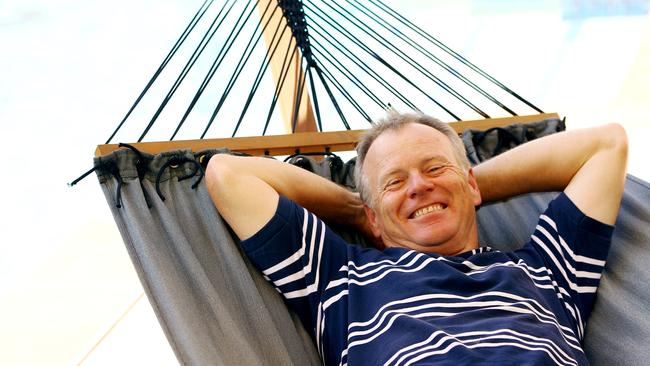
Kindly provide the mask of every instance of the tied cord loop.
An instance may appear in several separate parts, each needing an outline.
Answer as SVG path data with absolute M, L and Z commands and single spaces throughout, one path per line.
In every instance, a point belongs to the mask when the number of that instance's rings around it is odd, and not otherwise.
M 168 161 L 164 163 L 160 169 L 157 174 L 156 181 L 156 191 L 162 201 L 165 201 L 166 199 L 162 192 L 160 188 L 160 182 L 162 175 L 167 168 L 176 166 L 187 163 L 192 163 L 195 169 L 190 173 L 186 175 L 179 178 L 178 179 L 179 182 L 190 178 L 194 176 L 199 172 L 199 177 L 196 182 L 192 184 L 191 188 L 196 189 L 203 178 L 205 173 L 203 168 L 201 164 L 197 161 L 189 158 L 177 155 L 175 155 L 170 157 Z
M 301 153 L 298 149 L 295 153 L 286 157 L 284 160 L 285 163 L 288 162 L 293 165 L 297 166 L 313 173 L 313 168 L 309 160 L 304 157 L 307 156 L 337 156 L 329 151 L 321 152 L 305 152 Z
M 195 159 L 200 165 L 203 170 L 203 174 L 207 168 L 210 159 L 217 153 L 210 151 L 202 151 L 202 152 L 195 154 Z
M 297 151 L 297 152 L 286 157 L 286 158 L 282 161 L 287 162 L 296 157 L 301 155 L 306 156 L 335 156 L 337 155 L 329 151 L 321 152 L 303 152 Z
M 117 208 L 121 208 L 122 206 L 121 189 L 123 182 L 121 177 L 119 173 L 119 169 L 117 165 L 118 164 L 112 163 L 109 172 L 114 176 L 118 183 L 117 185 L 116 194 L 116 206 Z
M 225 147 L 221 149 L 213 150 L 206 150 L 199 152 L 194 155 L 196 160 L 203 170 L 201 171 L 204 175 L 210 160 L 214 155 L 222 154 L 226 154 L 234 156 L 252 156 L 249 154 L 235 151 L 231 151 Z M 271 157 L 266 150 L 264 157 Z
M 125 147 L 131 150 L 135 153 L 137 157 L 136 164 L 136 168 L 138 175 L 140 186 L 143 193 L 146 204 L 149 209 L 153 207 L 151 203 L 150 197 L 147 191 L 144 186 L 143 181 L 148 167 L 148 163 L 142 154 L 138 149 L 131 145 L 126 143 L 119 143 L 119 148 Z
M 334 155 L 329 156 L 326 159 L 330 168 L 330 180 L 336 182 L 335 175 L 339 175 L 337 174 L 342 169 L 343 163 L 340 157 L 336 155 L 332 154 Z
M 313 173 L 313 169 L 309 160 L 304 158 L 306 156 L 327 156 L 326 161 L 328 163 L 330 170 L 330 180 L 336 182 L 336 173 L 340 171 L 340 170 L 343 165 L 343 163 L 340 157 L 329 150 L 327 147 L 325 152 L 301 152 L 297 150 L 294 154 L 287 156 L 284 160 L 284 162 L 288 162 L 293 165 L 300 167 Z M 346 173 L 344 177 L 348 176 L 346 171 Z
M 116 202 L 115 206 L 118 208 L 122 208 L 121 188 L 123 183 L 122 178 L 119 172 L 118 164 L 113 160 L 108 160 L 110 161 L 103 162 L 98 168 L 107 172 L 113 176 L 117 182 L 116 195 Z

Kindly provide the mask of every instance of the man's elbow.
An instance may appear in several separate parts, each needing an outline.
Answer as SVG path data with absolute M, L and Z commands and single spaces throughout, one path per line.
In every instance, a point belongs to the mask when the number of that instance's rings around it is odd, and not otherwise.
M 617 123 L 611 123 L 603 126 L 603 135 L 605 143 L 604 147 L 616 155 L 617 158 L 620 159 L 623 164 L 625 164 L 627 160 L 628 148 L 628 139 L 627 134 L 624 127 Z
M 213 200 L 216 204 L 216 199 L 227 187 L 232 186 L 235 179 L 234 161 L 235 157 L 227 154 L 216 154 L 211 157 L 208 163 L 205 176 L 207 188 Z
M 597 169 L 605 169 L 613 181 L 614 186 L 611 187 L 622 193 L 625 182 L 625 178 L 627 169 L 628 149 L 628 139 L 624 127 L 617 123 L 611 123 L 603 126 L 601 132 L 599 155 Z

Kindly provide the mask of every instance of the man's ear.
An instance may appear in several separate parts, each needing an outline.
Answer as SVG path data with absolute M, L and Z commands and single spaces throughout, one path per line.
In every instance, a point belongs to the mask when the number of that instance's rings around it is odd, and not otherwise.
M 381 232 L 378 226 L 377 222 L 377 218 L 375 213 L 373 209 L 368 206 L 364 204 L 364 210 L 368 220 L 368 226 L 372 233 L 376 238 L 380 238 L 381 236 Z
M 479 206 L 482 202 L 481 194 L 478 185 L 477 181 L 472 168 L 470 168 L 468 172 L 468 182 L 470 189 L 470 193 L 472 196 L 474 206 Z

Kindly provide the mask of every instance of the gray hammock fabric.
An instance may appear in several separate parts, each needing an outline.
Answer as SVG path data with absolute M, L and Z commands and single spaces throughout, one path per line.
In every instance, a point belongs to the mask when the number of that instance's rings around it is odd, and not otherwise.
M 94 160 L 98 177 L 119 229 L 146 293 L 171 346 L 181 364 L 198 365 L 320 365 L 320 360 L 310 337 L 298 320 L 285 306 L 280 296 L 251 265 L 239 249 L 237 240 L 217 212 L 202 181 L 199 163 L 211 154 L 225 152 L 216 150 L 195 155 L 188 151 L 176 151 L 153 156 L 122 149 Z M 584 346 L 587 355 L 593 365 L 643 365 L 650 359 L 650 321 L 648 317 L 650 304 L 650 184 L 628 175 L 620 213 L 609 258 L 602 280 L 594 310 L 588 322 Z M 502 250 L 511 250 L 527 240 L 539 216 L 556 193 L 541 193 L 521 196 L 503 202 L 482 206 L 478 212 L 480 242 Z M 333 155 L 318 163 L 306 156 L 296 156 L 289 161 L 353 189 L 353 160 L 345 163 Z M 494 130 L 479 138 L 475 137 L 478 132 L 466 132 L 463 137 L 474 163 L 510 147 L 512 141 L 500 141 L 507 133 Z M 523 142 L 564 128 L 562 122 L 554 120 L 539 123 L 535 126 L 512 126 L 505 129 Z M 349 241 L 363 244 L 363 239 L 356 233 L 338 231 Z M 156 191 L 157 180 L 161 197 Z

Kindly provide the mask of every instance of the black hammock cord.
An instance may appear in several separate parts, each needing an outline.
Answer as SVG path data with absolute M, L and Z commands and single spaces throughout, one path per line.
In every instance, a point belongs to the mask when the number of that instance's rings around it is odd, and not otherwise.
M 260 5 L 260 0 L 224 0 L 218 10 L 213 10 L 214 0 L 205 0 L 201 5 L 105 144 L 109 144 L 123 127 L 180 50 L 202 26 L 206 29 L 181 70 L 137 140 L 143 141 L 191 73 L 204 73 L 203 79 L 171 135 L 170 141 L 175 139 L 200 101 L 216 102 L 199 138 L 205 138 L 234 90 L 249 91 L 230 137 L 235 137 L 252 105 L 258 112 L 262 103 L 254 104 L 272 61 L 282 59 L 280 71 L 273 80 L 274 86 L 261 133 L 266 134 L 292 64 L 298 53 L 301 76 L 297 81 L 294 106 L 289 126 L 295 131 L 303 96 L 306 92 L 313 102 L 318 131 L 323 131 L 323 108 L 333 108 L 346 130 L 350 130 L 350 118 L 357 114 L 368 123 L 372 123 L 372 114 L 398 104 L 418 112 L 433 110 L 434 115 L 442 113 L 458 121 L 468 113 L 490 119 L 487 110 L 478 106 L 478 102 L 487 103 L 512 116 L 517 116 L 514 110 L 491 93 L 498 91 L 502 99 L 506 97 L 539 113 L 544 112 L 467 60 L 390 7 L 382 0 L 269 0 L 258 17 L 251 16 Z M 257 49 L 264 49 L 259 40 L 270 29 L 274 31 L 255 73 L 250 70 Z M 197 67 L 204 58 L 213 58 L 207 72 Z M 240 78 L 242 74 L 255 75 L 248 89 Z M 216 84 L 224 86 L 219 98 L 209 94 Z M 230 75 L 228 82 L 212 83 L 215 75 Z M 93 172 L 94 167 L 69 184 L 73 186 Z M 280 46 L 287 31 L 291 32 L 292 38 L 284 48 Z M 229 54 L 241 55 L 235 63 L 225 61 Z M 271 20 L 279 18 L 279 10 L 286 21 L 271 25 Z M 225 70 L 225 65 L 234 65 L 233 71 Z M 465 92 L 476 98 L 472 103 Z M 327 98 L 318 98 L 324 90 Z M 134 149 L 129 144 L 119 146 Z

